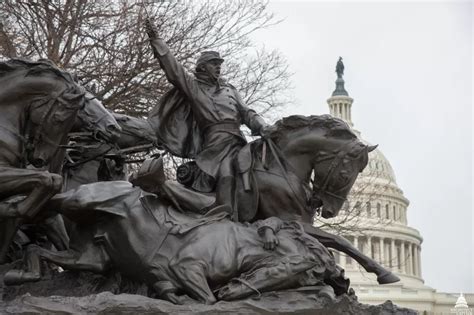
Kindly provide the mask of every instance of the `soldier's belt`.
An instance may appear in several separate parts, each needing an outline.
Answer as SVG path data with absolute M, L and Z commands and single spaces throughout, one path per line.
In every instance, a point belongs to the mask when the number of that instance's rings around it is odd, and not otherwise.
M 224 121 L 223 122 L 219 122 L 211 124 L 208 125 L 203 128 L 203 133 L 212 133 L 216 131 L 235 131 L 239 132 L 240 130 L 240 123 L 236 122 L 232 122 Z

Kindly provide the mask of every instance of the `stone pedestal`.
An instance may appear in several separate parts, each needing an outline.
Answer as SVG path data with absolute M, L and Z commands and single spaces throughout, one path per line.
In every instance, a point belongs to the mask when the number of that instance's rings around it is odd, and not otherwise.
M 26 314 L 30 315 L 43 314 L 85 315 L 94 314 L 178 314 L 182 315 L 201 314 L 309 314 L 313 315 L 334 314 L 388 314 L 407 315 L 416 314 L 413 310 L 399 308 L 388 301 L 378 306 L 360 304 L 355 295 L 349 295 L 345 294 L 334 298 L 324 290 L 324 286 L 305 287 L 293 290 L 269 292 L 243 300 L 230 302 L 221 301 L 213 305 L 200 304 L 189 298 L 183 299 L 183 305 L 176 305 L 166 301 L 146 296 L 148 291 L 145 285 L 130 282 L 116 274 L 107 278 L 89 273 L 81 273 L 63 272 L 58 274 L 52 274 L 45 280 L 20 286 L 6 287 L 4 291 L 4 300 L 0 304 L 0 314 Z

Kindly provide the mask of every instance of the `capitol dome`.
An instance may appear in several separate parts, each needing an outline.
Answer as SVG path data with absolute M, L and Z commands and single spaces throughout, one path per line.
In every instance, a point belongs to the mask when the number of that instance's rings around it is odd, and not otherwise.
M 465 298 L 462 293 L 461 293 L 457 300 L 456 305 L 455 303 L 455 308 L 458 309 L 468 309 L 469 307 Z
M 336 262 L 345 269 L 346 275 L 351 281 L 351 285 L 361 302 L 372 304 L 380 304 L 389 299 L 400 305 L 417 309 L 430 309 L 429 305 L 433 303 L 433 289 L 425 285 L 422 277 L 421 262 L 421 246 L 423 239 L 418 231 L 408 225 L 407 214 L 409 203 L 402 190 L 397 184 L 395 173 L 389 161 L 382 152 L 383 143 L 377 149 L 369 153 L 369 161 L 367 166 L 359 176 L 353 187 L 346 203 L 337 217 L 329 220 L 316 219 L 315 224 L 329 224 L 335 233 L 343 236 L 362 252 L 399 277 L 402 281 L 386 285 L 379 285 L 374 274 L 366 272 L 355 260 L 340 252 L 334 251 Z M 364 143 L 371 145 L 354 126 L 351 113 L 353 101 L 345 89 L 342 75 L 336 80 L 336 88 L 332 95 L 327 101 L 331 115 L 344 120 Z M 420 303 L 427 302 L 422 308 Z
M 463 295 L 439 292 L 424 284 L 421 266 L 421 246 L 423 239 L 417 229 L 409 226 L 407 216 L 409 201 L 397 183 L 395 173 L 389 161 L 382 152 L 384 144 L 374 141 L 380 145 L 377 149 L 369 153 L 369 161 L 367 166 L 357 179 L 346 202 L 336 218 L 328 219 L 315 218 L 315 224 L 335 234 L 345 237 L 357 249 L 399 277 L 399 282 L 383 285 L 379 285 L 374 274 L 366 272 L 355 260 L 336 250 L 332 251 L 338 265 L 345 269 L 345 273 L 360 302 L 370 304 L 380 304 L 390 300 L 399 306 L 415 309 L 421 314 L 436 315 L 451 313 L 472 314 L 467 302 L 474 304 L 474 294 Z M 354 128 L 351 111 L 353 100 L 344 88 L 343 71 L 338 74 L 335 90 L 327 101 L 331 115 L 345 121 L 352 129 L 361 141 L 368 145 L 373 145 L 364 139 L 361 132 Z
M 381 151 L 378 147 L 377 149 L 371 152 L 369 162 L 367 166 L 364 170 L 361 176 L 367 176 L 371 174 L 378 174 L 378 177 L 394 183 L 396 183 L 396 178 L 393 169 L 388 160 Z M 366 141 L 361 140 L 368 145 L 372 145 Z

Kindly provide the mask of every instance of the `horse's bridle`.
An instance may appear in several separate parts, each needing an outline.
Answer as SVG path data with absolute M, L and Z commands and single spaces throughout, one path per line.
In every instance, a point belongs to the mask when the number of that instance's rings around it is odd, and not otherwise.
M 344 145 L 339 149 L 334 151 L 334 153 L 323 157 L 317 156 L 314 160 L 313 165 L 316 165 L 316 163 L 319 163 L 329 159 L 332 159 L 331 163 L 328 169 L 321 186 L 316 183 L 316 180 L 312 181 L 313 187 L 313 194 L 320 195 L 327 195 L 346 202 L 347 198 L 334 193 L 327 190 L 329 182 L 335 171 L 346 156 L 348 154 L 357 146 L 361 144 L 356 138 L 350 142 Z M 362 152 L 362 150 L 357 154 L 357 159 Z M 346 185 L 341 188 L 337 191 L 344 189 L 348 185 Z

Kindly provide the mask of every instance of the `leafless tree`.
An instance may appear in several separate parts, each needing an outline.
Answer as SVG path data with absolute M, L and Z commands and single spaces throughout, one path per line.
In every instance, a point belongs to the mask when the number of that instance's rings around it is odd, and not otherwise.
M 47 58 L 66 69 L 75 72 L 81 81 L 92 89 L 109 109 L 135 116 L 145 116 L 169 86 L 157 62 L 152 56 L 144 26 L 144 22 L 147 17 L 151 18 L 177 58 L 190 72 L 194 71 L 194 60 L 200 52 L 206 50 L 219 50 L 226 60 L 224 74 L 241 92 L 247 104 L 262 113 L 275 117 L 276 110 L 290 100 L 288 94 L 290 74 L 286 62 L 279 53 L 258 48 L 249 38 L 249 34 L 279 22 L 267 11 L 267 3 L 258 0 L 224 1 L 169 1 L 81 0 L 3 0 L 0 4 L 0 53 L 4 58 L 21 57 L 30 59 Z

